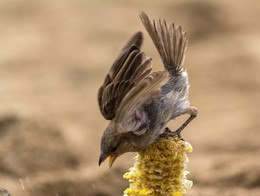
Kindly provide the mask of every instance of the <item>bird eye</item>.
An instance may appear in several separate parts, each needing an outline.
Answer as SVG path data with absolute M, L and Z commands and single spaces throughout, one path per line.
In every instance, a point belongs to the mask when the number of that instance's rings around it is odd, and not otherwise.
M 114 152 L 117 150 L 117 146 L 113 147 L 111 151 Z

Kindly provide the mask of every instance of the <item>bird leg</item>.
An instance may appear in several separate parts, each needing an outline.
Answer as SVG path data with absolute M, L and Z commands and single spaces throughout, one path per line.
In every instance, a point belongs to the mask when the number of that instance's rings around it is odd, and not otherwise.
M 187 108 L 184 110 L 183 110 L 179 116 L 185 114 L 190 114 L 190 116 L 176 131 L 172 132 L 168 132 L 162 133 L 167 135 L 169 136 L 172 135 L 177 135 L 183 140 L 184 140 L 181 135 L 182 134 L 180 134 L 183 129 L 196 117 L 198 112 L 197 108 L 193 107 L 189 107 Z

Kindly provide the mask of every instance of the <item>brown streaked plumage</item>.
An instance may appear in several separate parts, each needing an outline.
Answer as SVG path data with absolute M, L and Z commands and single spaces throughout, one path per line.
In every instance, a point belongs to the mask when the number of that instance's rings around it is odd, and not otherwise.
M 146 76 L 151 72 L 151 58 L 147 58 L 145 54 L 139 50 L 143 40 L 141 31 L 134 35 L 124 47 L 116 60 L 110 69 L 108 74 L 106 75 L 105 80 L 103 84 L 100 88 L 98 94 L 98 101 L 100 110 L 103 115 L 107 120 L 111 120 L 115 117 L 117 108 L 118 108 L 121 102 L 127 93 Z
M 197 114 L 197 109 L 189 106 L 188 95 L 189 86 L 187 73 L 182 68 L 184 61 L 188 40 L 188 34 L 181 29 L 181 27 L 177 27 L 173 24 L 168 26 L 165 21 L 151 21 L 143 11 L 140 15 L 142 21 L 161 57 L 165 71 L 160 71 L 151 73 L 151 58 L 149 58 L 140 50 L 143 38 L 141 32 L 136 33 L 127 43 L 123 48 L 106 76 L 103 84 L 100 88 L 98 94 L 98 101 L 100 110 L 104 117 L 111 121 L 103 134 L 101 141 L 101 152 L 99 161 L 99 165 L 109 156 L 109 166 L 111 167 L 116 158 L 126 152 L 136 152 L 144 149 L 156 140 L 159 135 L 163 133 L 166 126 L 169 121 L 183 114 L 190 114 L 190 116 L 177 131 L 168 134 L 179 134 Z

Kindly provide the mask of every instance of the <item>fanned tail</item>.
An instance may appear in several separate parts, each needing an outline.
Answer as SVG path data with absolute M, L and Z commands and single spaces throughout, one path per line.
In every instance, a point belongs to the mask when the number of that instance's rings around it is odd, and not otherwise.
M 160 55 L 164 65 L 165 69 L 166 70 L 172 75 L 179 75 L 182 71 L 182 67 L 184 63 L 186 49 L 187 47 L 189 37 L 188 33 L 182 30 L 181 26 L 177 27 L 173 24 L 169 26 L 167 24 L 164 19 L 162 23 L 161 19 L 156 22 L 155 20 L 151 21 L 147 15 L 143 11 L 139 14 L 143 24 L 148 32 L 156 47 Z

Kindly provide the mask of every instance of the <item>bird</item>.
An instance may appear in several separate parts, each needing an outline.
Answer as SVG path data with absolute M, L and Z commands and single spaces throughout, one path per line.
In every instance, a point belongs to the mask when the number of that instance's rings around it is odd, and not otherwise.
M 101 151 L 99 159 L 99 165 L 109 157 L 109 168 L 111 168 L 115 160 L 121 155 L 128 152 L 138 152 L 143 150 L 158 139 L 161 134 L 176 135 L 180 136 L 181 131 L 196 117 L 198 112 L 197 108 L 191 106 L 188 99 L 189 89 L 189 85 L 187 71 L 183 67 L 189 36 L 187 32 L 183 31 L 181 26 L 177 26 L 173 23 L 169 26 L 165 20 L 150 20 L 148 16 L 145 12 L 140 12 L 140 18 L 144 26 L 151 38 L 160 56 L 165 69 L 161 71 L 152 72 L 152 58 L 148 57 L 141 49 L 143 38 L 143 34 L 139 31 L 133 35 L 121 50 L 118 56 L 112 65 L 101 86 L 98 91 L 98 102 L 99 108 L 104 118 L 110 121 L 103 134 L 101 140 Z M 185 114 L 189 114 L 189 118 L 174 132 L 164 133 L 164 130 L 169 121 Z

